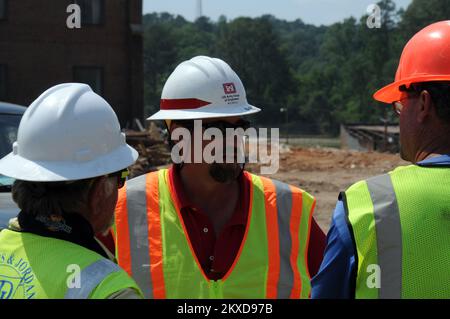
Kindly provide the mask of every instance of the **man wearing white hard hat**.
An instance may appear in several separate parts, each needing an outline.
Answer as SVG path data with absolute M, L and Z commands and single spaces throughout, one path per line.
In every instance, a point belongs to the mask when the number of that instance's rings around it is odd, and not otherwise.
M 20 123 L 17 140 L 11 153 L 0 160 L 0 173 L 16 179 L 12 189 L 12 197 L 21 210 L 17 218 L 11 220 L 9 228 L 0 232 L 0 299 L 66 299 L 140 298 L 141 293 L 137 285 L 124 271 L 111 260 L 111 256 L 94 235 L 108 230 L 112 224 L 118 189 L 123 185 L 128 166 L 134 163 L 138 156 L 136 151 L 126 143 L 115 113 L 105 100 L 93 92 L 87 84 L 68 83 L 55 86 L 46 91 L 28 107 Z
M 314 197 L 299 188 L 245 171 L 243 163 L 235 162 L 193 162 L 183 153 L 183 162 L 174 164 L 170 169 L 164 169 L 129 180 L 120 192 L 116 210 L 116 251 L 119 263 L 138 283 L 146 298 L 190 299 L 205 298 L 308 298 L 310 293 L 310 276 L 314 275 L 320 264 L 326 237 L 312 218 L 315 201 Z M 159 112 L 151 116 L 149 120 L 165 120 L 170 135 L 177 129 L 182 128 L 192 133 L 195 125 L 194 120 L 201 120 L 200 132 L 212 127 L 224 131 L 228 129 L 246 129 L 250 125 L 242 117 L 259 112 L 259 108 L 248 104 L 244 87 L 238 76 L 226 62 L 216 58 L 200 56 L 180 64 L 169 77 L 163 89 Z M 204 151 L 211 141 L 203 140 L 199 151 Z

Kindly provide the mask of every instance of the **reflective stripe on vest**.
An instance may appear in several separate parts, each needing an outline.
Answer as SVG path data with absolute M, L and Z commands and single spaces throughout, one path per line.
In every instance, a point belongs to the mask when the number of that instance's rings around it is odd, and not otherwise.
M 159 204 L 158 177 L 156 173 L 139 176 L 127 182 L 125 187 L 120 190 L 118 202 L 116 208 L 117 255 L 119 265 L 127 271 L 143 289 L 144 297 L 148 299 L 159 298 L 165 298 L 164 285 L 162 281 L 155 289 L 152 284 L 159 279 L 163 280 L 162 272 L 161 235 Z M 151 241 L 149 234 L 152 234 Z
M 283 183 L 245 173 L 251 181 L 251 201 L 248 225 L 244 239 L 235 261 L 229 272 L 218 282 L 209 281 L 203 273 L 189 242 L 169 180 L 167 170 L 161 170 L 128 181 L 124 191 L 121 191 L 116 211 L 116 221 L 118 244 L 117 249 L 119 264 L 129 272 L 139 284 L 147 298 L 169 298 L 176 297 L 193 298 L 206 297 L 219 298 L 228 297 L 245 290 L 245 286 L 236 287 L 245 275 L 245 260 L 249 261 L 251 252 L 258 251 L 267 265 L 258 265 L 262 275 L 255 290 L 254 298 L 308 298 L 310 290 L 307 263 L 307 252 L 311 219 L 315 201 L 309 194 Z M 194 282 L 201 296 L 188 295 L 177 287 L 171 288 L 174 284 L 173 274 L 166 278 L 167 272 L 174 273 L 175 262 L 168 262 L 174 258 L 178 258 L 186 269 L 191 269 Z M 181 238 L 175 249 L 169 241 L 175 237 Z M 172 257 L 168 250 L 185 256 Z M 261 238 L 254 232 L 259 232 L 267 238 Z M 254 278 L 258 278 L 258 270 L 254 270 Z M 171 236 L 163 237 L 166 232 L 171 232 Z M 219 292 L 217 296 L 213 291 Z
M 374 209 L 376 236 L 376 240 L 378 255 L 378 264 L 381 270 L 380 274 L 380 283 L 379 298 L 386 299 L 397 299 L 401 298 L 402 284 L 402 235 L 398 204 L 389 173 L 366 180 L 371 197 Z
M 108 276 L 112 273 L 121 270 L 119 266 L 110 261 L 106 259 L 101 259 L 88 266 L 83 269 L 80 274 L 80 288 L 69 288 L 66 293 L 64 299 L 87 299 L 99 284 Z
M 303 229 L 298 237 L 301 224 L 310 226 L 315 200 L 309 209 L 311 213 L 303 215 L 302 210 L 303 205 L 302 200 L 303 196 L 292 196 L 292 194 L 301 191 L 278 181 L 260 177 L 266 191 L 265 202 L 267 225 L 269 252 L 269 265 L 267 289 L 267 293 L 266 297 L 272 299 L 276 298 L 280 299 L 309 297 L 309 279 L 310 277 L 307 266 L 307 247 L 309 243 L 309 230 Z M 304 245 L 303 249 L 306 253 L 304 257 L 305 263 L 297 263 L 300 245 Z M 276 202 L 276 206 L 270 203 Z M 282 285 L 287 282 L 289 285 Z M 279 235 L 284 233 L 284 237 Z M 300 296 L 301 291 L 304 293 Z M 302 286 L 306 288 L 302 290 Z

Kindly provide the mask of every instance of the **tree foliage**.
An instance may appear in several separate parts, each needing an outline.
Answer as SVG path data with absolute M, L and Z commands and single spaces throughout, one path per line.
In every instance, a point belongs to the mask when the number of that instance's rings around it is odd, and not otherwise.
M 385 115 L 386 106 L 373 100 L 372 95 L 376 90 L 393 81 L 398 62 L 403 48 L 411 36 L 427 25 L 450 17 L 450 7 L 447 0 L 414 0 L 406 10 L 397 10 L 393 0 L 383 0 L 378 3 L 382 13 L 381 28 L 369 28 L 366 23 L 368 16 L 364 16 L 359 19 L 349 18 L 329 26 L 316 26 L 303 23 L 300 19 L 290 22 L 267 15 L 257 18 L 239 18 L 229 21 L 222 15 L 216 23 L 205 17 L 190 23 L 182 17 L 165 13 L 159 14 L 153 13 L 144 15 L 145 97 L 147 114 L 157 110 L 161 91 L 165 80 L 178 63 L 197 55 L 208 55 L 224 59 L 236 70 L 245 85 L 249 102 L 264 109 L 256 118 L 259 124 L 282 126 L 285 122 L 285 115 L 279 111 L 283 107 L 288 109 L 290 131 L 306 134 L 338 134 L 340 123 L 357 122 L 379 123 Z

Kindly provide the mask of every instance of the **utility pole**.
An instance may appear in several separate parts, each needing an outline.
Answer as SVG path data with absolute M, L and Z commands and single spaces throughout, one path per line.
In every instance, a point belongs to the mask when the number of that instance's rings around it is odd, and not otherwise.
M 289 144 L 289 128 L 288 111 L 288 107 L 284 107 L 286 108 L 280 108 L 280 112 L 283 113 L 285 113 L 286 136 L 286 144 Z
M 383 152 L 387 152 L 388 148 L 388 121 L 389 123 L 387 112 L 387 108 L 385 108 L 384 113 L 384 118 L 380 118 L 381 122 L 385 123 L 384 124 L 384 135 L 383 148 Z
M 202 0 L 196 0 L 196 15 L 197 15 L 196 19 L 197 19 L 203 16 L 203 13 Z

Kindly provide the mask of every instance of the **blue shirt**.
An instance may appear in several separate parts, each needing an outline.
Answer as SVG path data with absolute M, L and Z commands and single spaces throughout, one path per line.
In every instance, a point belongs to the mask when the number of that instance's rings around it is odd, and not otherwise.
M 325 250 L 323 261 L 317 274 L 311 281 L 312 287 L 311 297 L 319 299 L 331 299 L 354 298 L 354 287 L 356 280 L 356 273 L 357 265 L 355 265 L 355 257 L 356 253 L 346 219 L 346 214 L 343 203 L 340 199 L 337 203 L 333 216 L 331 226 L 327 236 L 327 246 Z M 433 166 L 450 166 L 450 155 L 442 155 L 437 157 L 431 158 L 418 163 L 417 165 L 426 167 Z

